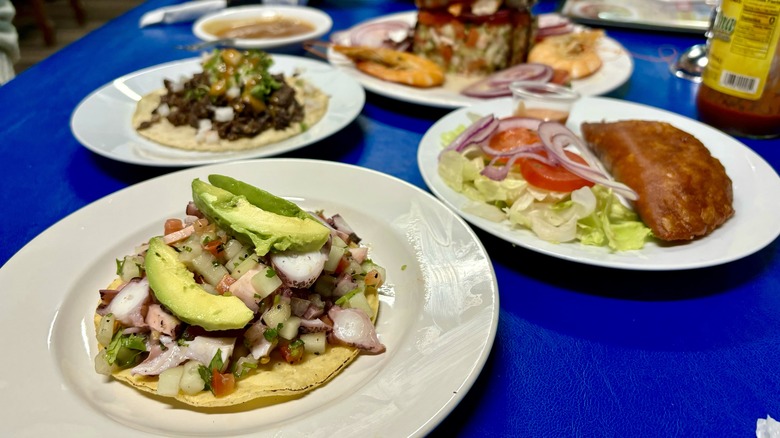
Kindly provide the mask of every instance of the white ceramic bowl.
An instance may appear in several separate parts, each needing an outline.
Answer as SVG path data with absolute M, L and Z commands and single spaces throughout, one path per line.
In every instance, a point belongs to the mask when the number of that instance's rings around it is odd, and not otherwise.
M 221 38 L 206 30 L 216 22 L 236 20 L 242 21 L 260 18 L 264 19 L 285 18 L 298 19 L 309 23 L 314 27 L 310 32 L 286 37 L 247 39 L 239 38 L 230 46 L 242 48 L 266 49 L 291 46 L 309 40 L 319 38 L 330 30 L 333 24 L 331 17 L 327 14 L 317 9 L 303 6 L 261 5 L 251 5 L 228 8 L 202 17 L 193 24 L 193 33 L 203 41 L 213 41 Z

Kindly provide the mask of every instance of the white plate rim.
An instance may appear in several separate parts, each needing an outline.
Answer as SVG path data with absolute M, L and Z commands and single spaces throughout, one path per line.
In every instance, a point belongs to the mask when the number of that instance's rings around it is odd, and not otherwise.
M 762 249 L 774 241 L 780 233 L 780 205 L 773 201 L 773 194 L 780 193 L 780 177 L 766 161 L 746 145 L 714 128 L 681 115 L 642 104 L 602 97 L 583 97 L 575 106 L 566 125 L 579 136 L 582 121 L 610 121 L 630 119 L 663 120 L 696 136 L 724 166 L 733 183 L 735 216 L 705 238 L 681 244 L 662 246 L 650 241 L 642 250 L 613 253 L 606 248 L 585 246 L 577 243 L 555 244 L 541 240 L 528 230 L 511 230 L 507 224 L 492 222 L 462 210 L 470 201 L 444 183 L 436 171 L 440 134 L 469 121 L 466 115 L 470 112 L 482 115 L 493 113 L 502 116 L 511 114 L 511 97 L 491 103 L 453 111 L 435 123 L 422 138 L 418 150 L 418 166 L 426 184 L 435 195 L 473 225 L 503 240 L 540 253 L 578 263 L 617 269 L 653 271 L 670 271 L 703 268 L 720 265 L 746 257 Z
M 109 427 L 113 436 L 138 436 L 147 433 L 177 434 L 170 430 L 154 430 L 155 411 L 176 424 L 184 422 L 187 428 L 202 427 L 197 435 L 298 436 L 330 436 L 341 428 L 340 436 L 363 436 L 370 431 L 393 429 L 404 436 L 423 436 L 441 422 L 463 398 L 483 368 L 496 337 L 499 309 L 497 280 L 486 251 L 470 226 L 429 193 L 395 177 L 354 165 L 306 159 L 275 158 L 215 164 L 181 170 L 131 186 L 88 205 L 53 225 L 21 249 L 0 271 L 0 284 L 7 293 L 0 311 L 0 326 L 10 331 L 24 319 L 27 334 L 7 341 L 6 348 L 23 348 L 28 361 L 24 375 L 8 379 L 17 366 L 13 360 L 0 363 L 0 386 L 6 396 L 0 415 L 6 431 L 14 435 L 71 434 L 75 436 L 103 436 Z M 189 181 L 215 173 L 263 179 L 269 175 L 317 173 L 340 183 L 362 180 L 364 185 L 353 190 L 392 189 L 396 194 L 365 202 L 378 209 L 386 202 L 387 210 L 361 218 L 362 223 L 403 211 L 374 234 L 392 231 L 387 241 L 423 258 L 408 260 L 408 269 L 388 265 L 388 281 L 397 285 L 419 284 L 421 288 L 405 300 L 382 297 L 377 331 L 389 350 L 383 355 L 360 357 L 331 382 L 302 398 L 258 411 L 206 414 L 158 402 L 121 383 L 104 381 L 92 371 L 90 355 L 96 349 L 91 319 L 98 289 L 112 279 L 117 248 L 132 249 L 137 242 L 116 232 L 126 226 L 130 235 L 161 225 L 158 220 L 183 211 L 183 206 L 153 204 L 188 194 Z M 333 196 L 330 210 L 352 204 L 356 210 L 367 206 L 324 183 L 279 181 L 272 184 L 295 202 L 320 202 L 323 195 Z M 63 261 L 49 272 L 60 286 L 52 289 L 48 278 L 30 281 L 42 254 Z M 145 200 L 145 209 L 135 209 L 116 224 L 107 222 L 104 217 L 130 201 Z M 135 429 L 109 417 L 122 415 L 135 419 L 143 415 L 148 426 Z M 401 334 L 389 332 L 386 323 L 397 318 L 410 324 Z M 389 254 L 374 246 L 369 246 L 380 264 Z M 242 429 L 220 430 L 220 424 L 245 422 Z M 78 257 L 70 257 L 74 242 L 84 242 Z M 425 255 L 431 250 L 444 256 L 443 262 Z M 311 187 L 317 194 L 308 199 L 303 187 Z M 304 424 L 300 423 L 301 405 L 307 408 Z M 441 262 L 452 270 L 442 276 Z M 372 417 L 353 418 L 349 415 L 367 413 Z M 276 414 L 290 411 L 287 416 L 278 421 Z M 192 436 L 195 429 L 175 432 Z M 102 413 L 94 404 L 110 406 Z M 76 380 L 92 381 L 82 388 Z M 464 251 L 453 257 L 453 246 Z M 116 240 L 108 242 L 104 238 L 112 233 Z M 184 181 L 184 189 L 170 190 Z M 70 349 L 81 350 L 71 354 L 61 353 Z M 40 409 L 50 413 L 41 418 Z M 400 234 L 407 241 L 395 241 Z M 69 326 L 80 330 L 63 331 Z M 147 224 L 138 224 L 146 216 Z
M 361 72 L 354 68 L 353 64 L 340 55 L 329 49 L 327 53 L 328 62 L 352 75 L 368 90 L 382 96 L 410 103 L 435 107 L 453 109 L 484 103 L 494 99 L 481 99 L 468 97 L 452 91 L 443 90 L 439 87 L 430 89 L 419 88 L 383 81 Z M 634 66 L 633 59 L 627 50 L 617 41 L 605 35 L 599 49 L 604 56 L 604 64 L 599 71 L 588 77 L 572 81 L 572 89 L 585 96 L 601 95 L 613 91 L 627 82 L 633 73 Z M 416 21 L 416 11 L 405 11 L 391 14 L 367 20 L 358 24 L 395 20 L 402 20 L 414 25 Z
M 365 90 L 354 78 L 322 61 L 284 54 L 271 54 L 274 61 L 270 71 L 291 73 L 302 67 L 301 75 L 330 96 L 327 112 L 321 120 L 307 131 L 293 137 L 257 148 L 240 151 L 208 152 L 182 150 L 161 145 L 139 135 L 131 126 L 131 117 L 140 96 L 162 87 L 163 78 L 176 79 L 182 75 L 199 71 L 200 57 L 195 57 L 163 63 L 141 69 L 117 78 L 98 88 L 83 98 L 71 114 L 70 125 L 72 134 L 84 147 L 101 156 L 126 163 L 160 167 L 178 167 L 202 165 L 237 160 L 275 156 L 311 145 L 334 134 L 352 122 L 360 113 L 365 103 Z M 108 120 L 103 123 L 95 123 L 94 118 L 96 113 Z M 144 87 L 134 83 L 144 81 Z M 148 83 L 160 83 L 156 88 Z
M 332 18 L 326 13 L 318 9 L 306 6 L 280 5 L 245 5 L 228 8 L 205 15 L 194 22 L 192 30 L 196 37 L 204 41 L 216 41 L 218 37 L 205 31 L 204 27 L 209 21 L 244 15 L 251 17 L 259 15 L 276 15 L 306 19 L 314 25 L 314 29 L 307 33 L 290 37 L 259 39 L 236 39 L 233 46 L 240 48 L 269 49 L 294 45 L 312 39 L 316 39 L 327 33 L 333 26 Z

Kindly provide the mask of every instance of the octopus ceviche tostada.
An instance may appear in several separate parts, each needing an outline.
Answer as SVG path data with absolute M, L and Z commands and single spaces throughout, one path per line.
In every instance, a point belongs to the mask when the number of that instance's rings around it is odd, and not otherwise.
M 224 175 L 209 175 L 209 183 L 196 178 L 192 183 L 193 200 L 187 205 L 184 219 L 167 219 L 162 235 L 153 237 L 133 254 L 116 261 L 118 278 L 102 291 L 94 318 L 99 351 L 95 359 L 95 370 L 141 390 L 200 407 L 231 406 L 261 398 L 301 395 L 329 381 L 351 363 L 360 353 L 377 354 L 386 351 L 373 326 L 379 310 L 378 290 L 385 281 L 386 270 L 370 259 L 368 249 L 340 215 L 326 216 L 320 211 L 311 213 L 286 200 Z

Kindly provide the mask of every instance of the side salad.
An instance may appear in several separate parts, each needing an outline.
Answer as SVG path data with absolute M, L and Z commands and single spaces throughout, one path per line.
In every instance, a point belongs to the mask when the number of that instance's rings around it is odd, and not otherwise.
M 463 210 L 494 222 L 506 222 L 513 227 L 530 230 L 543 240 L 556 243 L 577 242 L 587 245 L 605 246 L 615 251 L 640 250 L 652 233 L 626 203 L 638 196 L 632 189 L 611 179 L 600 167 L 597 159 L 574 133 L 559 123 L 521 117 L 499 118 L 493 114 L 482 117 L 471 114 L 473 123 L 467 127 L 462 125 L 441 135 L 442 151 L 439 156 L 438 173 L 447 185 L 475 202 Z

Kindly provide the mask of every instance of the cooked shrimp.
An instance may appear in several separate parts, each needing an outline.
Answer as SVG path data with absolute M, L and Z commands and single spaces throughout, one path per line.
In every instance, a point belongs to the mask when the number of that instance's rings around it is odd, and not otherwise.
M 367 74 L 384 80 L 422 88 L 441 86 L 445 80 L 445 73 L 441 67 L 429 60 L 410 53 L 383 48 L 377 48 L 357 46 L 348 46 L 334 45 L 332 49 L 344 55 L 353 61 L 357 69 Z
M 591 75 L 601 68 L 602 61 L 596 49 L 597 43 L 603 35 L 603 31 L 596 30 L 592 31 L 574 32 L 566 34 L 546 37 L 540 42 L 534 45 L 528 56 L 528 62 L 542 63 L 554 68 L 568 71 L 572 79 L 578 79 Z

